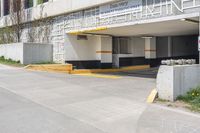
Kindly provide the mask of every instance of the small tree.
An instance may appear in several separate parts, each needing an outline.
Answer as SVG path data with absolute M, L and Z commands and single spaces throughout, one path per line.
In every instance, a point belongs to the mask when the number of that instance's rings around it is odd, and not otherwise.
M 7 27 L 0 29 L 0 44 L 14 43 L 12 42 L 14 42 L 13 31 L 11 27 Z
M 40 7 L 40 17 L 32 20 L 31 15 L 32 11 L 28 9 L 25 9 L 25 5 L 27 1 L 23 0 L 9 0 L 10 8 L 9 13 L 10 13 L 6 18 L 5 22 L 6 28 L 1 29 L 0 32 L 0 43 L 7 43 L 16 42 L 20 42 L 22 37 L 23 32 L 27 30 L 27 34 L 26 35 L 28 41 L 31 42 L 38 42 L 42 43 L 43 42 L 48 43 L 50 40 L 50 36 L 52 28 L 52 20 L 53 20 L 50 16 L 48 19 L 46 14 L 44 14 L 43 8 L 44 10 L 44 5 L 41 4 Z M 32 3 L 27 3 L 30 4 L 34 4 Z M 44 0 L 40 1 L 42 2 Z
M 23 31 L 24 25 L 23 25 L 25 18 L 24 2 L 24 0 L 10 0 L 10 12 L 9 16 L 10 20 L 12 26 L 11 27 L 13 31 L 14 38 L 16 42 L 20 42 L 21 40 L 21 36 Z
M 51 39 L 50 36 L 52 28 L 52 26 L 53 18 L 49 17 L 46 16 L 48 15 L 44 15 L 44 10 L 43 12 L 44 6 L 42 5 L 40 5 L 40 14 L 39 18 L 35 19 L 30 23 L 27 24 L 28 28 L 28 40 L 31 42 L 37 42 L 44 43 L 42 42 L 49 43 L 50 39 Z

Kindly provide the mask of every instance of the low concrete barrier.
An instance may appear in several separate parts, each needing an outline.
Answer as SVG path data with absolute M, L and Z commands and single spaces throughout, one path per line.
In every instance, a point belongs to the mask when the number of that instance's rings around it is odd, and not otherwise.
M 196 64 L 192 65 L 184 65 L 168 66 L 164 66 L 164 65 L 160 67 L 157 78 L 157 89 L 159 97 L 159 98 L 167 100 L 174 101 L 177 97 L 177 96 L 186 94 L 189 90 L 196 87 L 200 85 L 200 66 L 199 64 Z
M 129 71 L 134 70 L 141 70 L 150 68 L 150 65 L 140 65 L 136 66 L 124 67 L 117 69 L 119 68 L 114 69 L 116 68 L 110 69 L 79 69 L 73 70 L 69 73 L 72 74 L 82 74 L 86 73 L 84 74 L 91 73 L 102 73 L 117 72 Z
M 30 64 L 35 63 L 48 62 L 52 62 L 53 60 L 53 45 L 49 44 L 35 43 L 15 43 L 11 44 L 1 44 L 0 47 L 0 56 L 4 56 L 7 59 L 11 59 L 15 61 L 20 61 L 21 64 Z
M 42 71 L 51 72 L 55 72 L 70 73 L 72 71 L 73 67 L 71 64 L 42 64 L 44 65 L 40 64 L 42 65 L 29 65 L 25 67 L 26 69 L 31 70 Z

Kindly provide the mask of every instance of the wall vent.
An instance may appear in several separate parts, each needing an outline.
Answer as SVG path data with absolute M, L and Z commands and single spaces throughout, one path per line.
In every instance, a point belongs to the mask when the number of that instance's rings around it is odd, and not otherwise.
M 77 35 L 77 40 L 88 40 L 88 39 L 87 35 Z

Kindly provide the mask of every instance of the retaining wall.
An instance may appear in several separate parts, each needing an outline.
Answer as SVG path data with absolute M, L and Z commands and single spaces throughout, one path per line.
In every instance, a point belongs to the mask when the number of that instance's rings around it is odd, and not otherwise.
M 11 59 L 15 61 L 20 61 L 21 64 L 30 64 L 37 63 L 48 62 L 52 62 L 53 60 L 53 45 L 49 44 L 33 43 L 15 43 L 11 44 L 4 44 L 0 45 L 0 56 L 4 56 L 7 59 Z
M 167 100 L 174 101 L 177 97 L 177 96 L 186 94 L 188 91 L 200 85 L 200 65 L 198 64 L 194 64 L 196 65 L 189 65 L 165 66 L 161 66 L 158 73 L 157 80 L 157 87 L 159 98 Z

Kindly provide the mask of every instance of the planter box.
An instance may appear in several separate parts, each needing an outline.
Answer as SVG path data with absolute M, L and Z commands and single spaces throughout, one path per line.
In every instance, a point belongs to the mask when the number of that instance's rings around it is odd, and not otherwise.
M 176 100 L 177 96 L 186 94 L 188 91 L 200 85 L 200 65 L 198 64 L 194 64 L 196 65 L 192 65 L 168 66 L 161 66 L 158 73 L 157 80 L 157 89 L 159 97 L 159 98 L 172 101 Z

